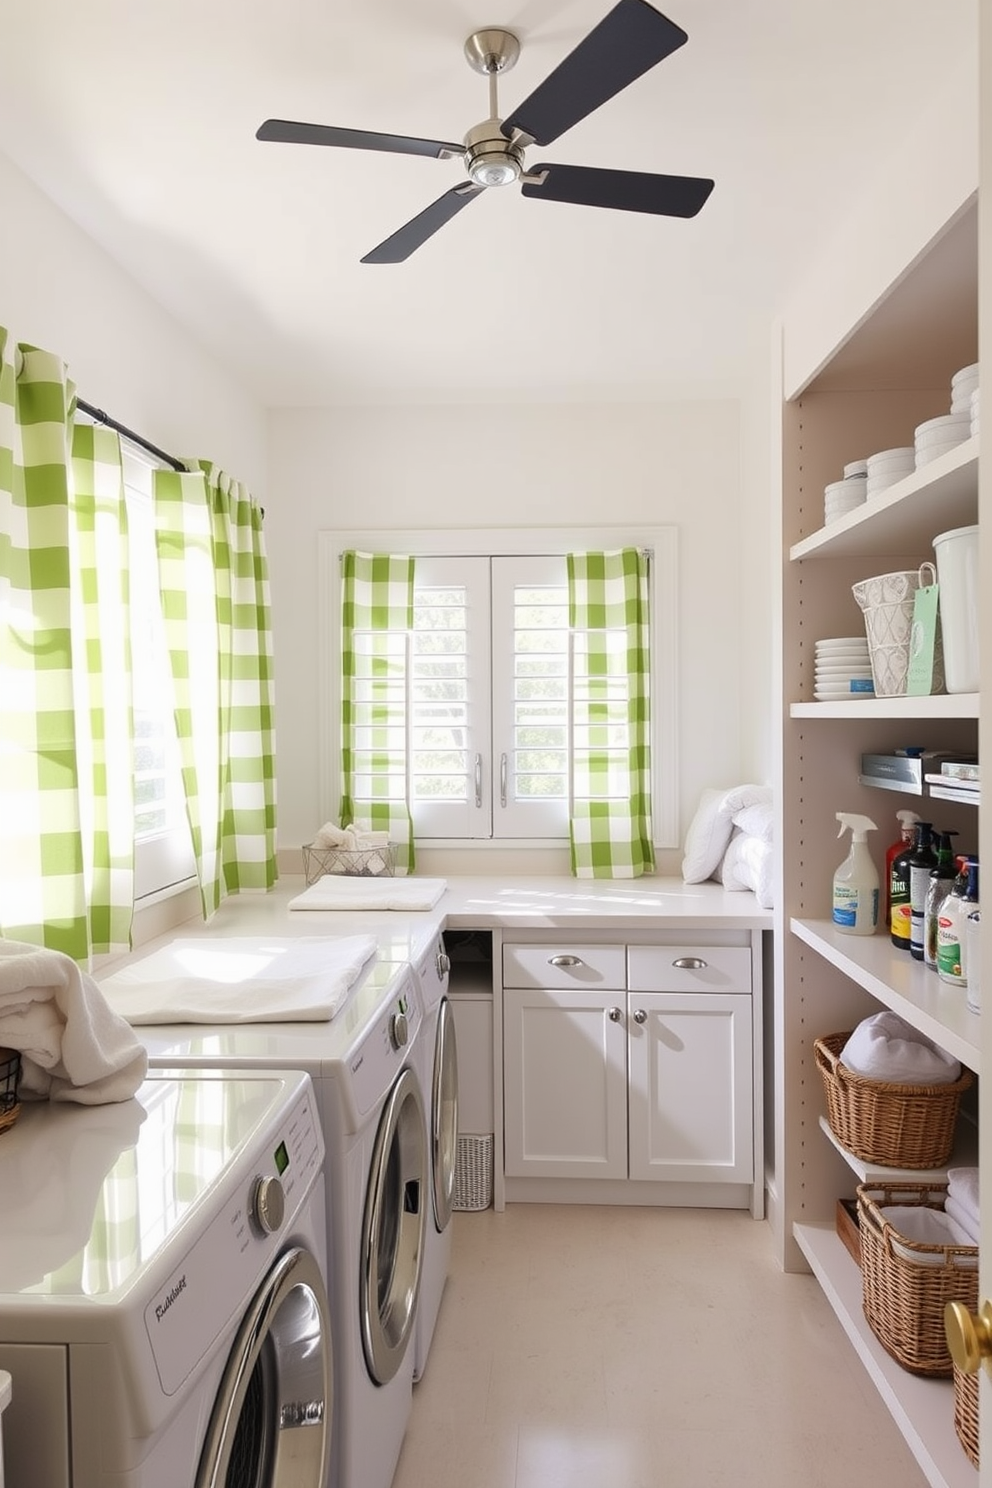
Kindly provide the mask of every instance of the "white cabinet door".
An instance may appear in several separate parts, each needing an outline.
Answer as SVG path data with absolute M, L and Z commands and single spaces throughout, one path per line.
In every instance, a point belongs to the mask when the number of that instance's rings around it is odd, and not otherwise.
M 742 994 L 633 993 L 628 994 L 629 1130 L 629 1175 L 631 1179 L 748 1183 L 753 1181 L 751 998 Z
M 627 1094 L 625 992 L 581 992 L 531 988 L 505 988 L 504 993 L 504 1059 L 505 1173 L 510 1177 L 627 1178 Z

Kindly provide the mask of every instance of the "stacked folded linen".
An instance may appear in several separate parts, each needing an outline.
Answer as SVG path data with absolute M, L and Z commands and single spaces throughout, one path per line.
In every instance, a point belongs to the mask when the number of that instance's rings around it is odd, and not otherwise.
M 326 875 L 288 902 L 288 909 L 294 911 L 356 910 L 425 911 L 434 908 L 448 886 L 445 879 L 411 877 L 397 878 L 388 877 L 374 878 L 351 877 L 344 875 Z
M 928 1086 L 954 1083 L 960 1076 L 961 1068 L 959 1063 L 916 1029 L 891 1011 L 883 1011 L 864 1019 L 851 1034 L 840 1053 L 840 1062 L 848 1069 L 867 1078 L 888 1083 Z
M 975 1167 L 959 1167 L 948 1169 L 948 1190 L 945 1202 L 945 1213 L 969 1236 L 968 1243 L 975 1245 L 980 1244 L 979 1169 Z
M 173 1023 L 242 1024 L 246 1023 L 330 1021 L 378 947 L 376 939 L 368 935 L 344 937 L 243 937 L 178 940 L 144 958 L 133 961 L 101 980 L 103 993 L 126 1021 L 134 1025 Z
M 110 1006 L 96 982 L 67 955 L 30 944 L 0 939 L 0 1046 L 19 1051 L 21 1059 L 20 1095 L 90 1105 L 128 1101 L 135 1093 L 147 1073 L 147 1054 L 126 1022 Z

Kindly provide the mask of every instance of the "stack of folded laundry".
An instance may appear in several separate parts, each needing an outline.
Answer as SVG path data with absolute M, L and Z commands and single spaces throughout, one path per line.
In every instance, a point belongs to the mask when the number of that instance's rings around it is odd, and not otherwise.
M 980 1242 L 979 1173 L 978 1167 L 956 1167 L 948 1170 L 948 1190 L 945 1202 L 945 1213 L 967 1237 L 966 1243 L 977 1246 Z

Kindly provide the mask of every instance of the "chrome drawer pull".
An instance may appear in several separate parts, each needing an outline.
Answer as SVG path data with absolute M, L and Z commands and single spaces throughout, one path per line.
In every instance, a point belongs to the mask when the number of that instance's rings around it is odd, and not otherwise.
M 583 964 L 581 958 L 573 955 L 563 954 L 559 954 L 549 958 L 548 964 L 557 967 L 571 967 Z
M 694 970 L 703 969 L 707 966 L 707 962 L 699 957 L 691 956 L 676 958 L 672 963 L 675 968 L 682 969 L 692 969 Z

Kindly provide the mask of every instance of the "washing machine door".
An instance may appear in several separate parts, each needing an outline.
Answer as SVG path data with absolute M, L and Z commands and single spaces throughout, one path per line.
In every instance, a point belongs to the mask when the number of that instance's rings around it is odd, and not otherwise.
M 328 1469 L 333 1408 L 333 1382 L 329 1308 L 319 1264 L 307 1250 L 293 1247 L 280 1257 L 249 1306 L 229 1356 L 205 1440 L 194 1488 L 323 1488 Z
M 434 1224 L 439 1233 L 444 1231 L 451 1219 L 456 1170 L 458 1123 L 458 1085 L 457 1052 L 454 1020 L 448 1000 L 444 998 L 439 1005 L 437 1019 L 431 1094 L 431 1140 L 430 1163 Z
M 407 1066 L 394 1082 L 381 1116 L 372 1153 L 364 1211 L 361 1251 L 360 1308 L 364 1353 L 370 1376 L 376 1384 L 387 1384 L 400 1368 L 413 1333 L 423 1257 L 428 1182 L 424 1108 L 417 1077 Z

